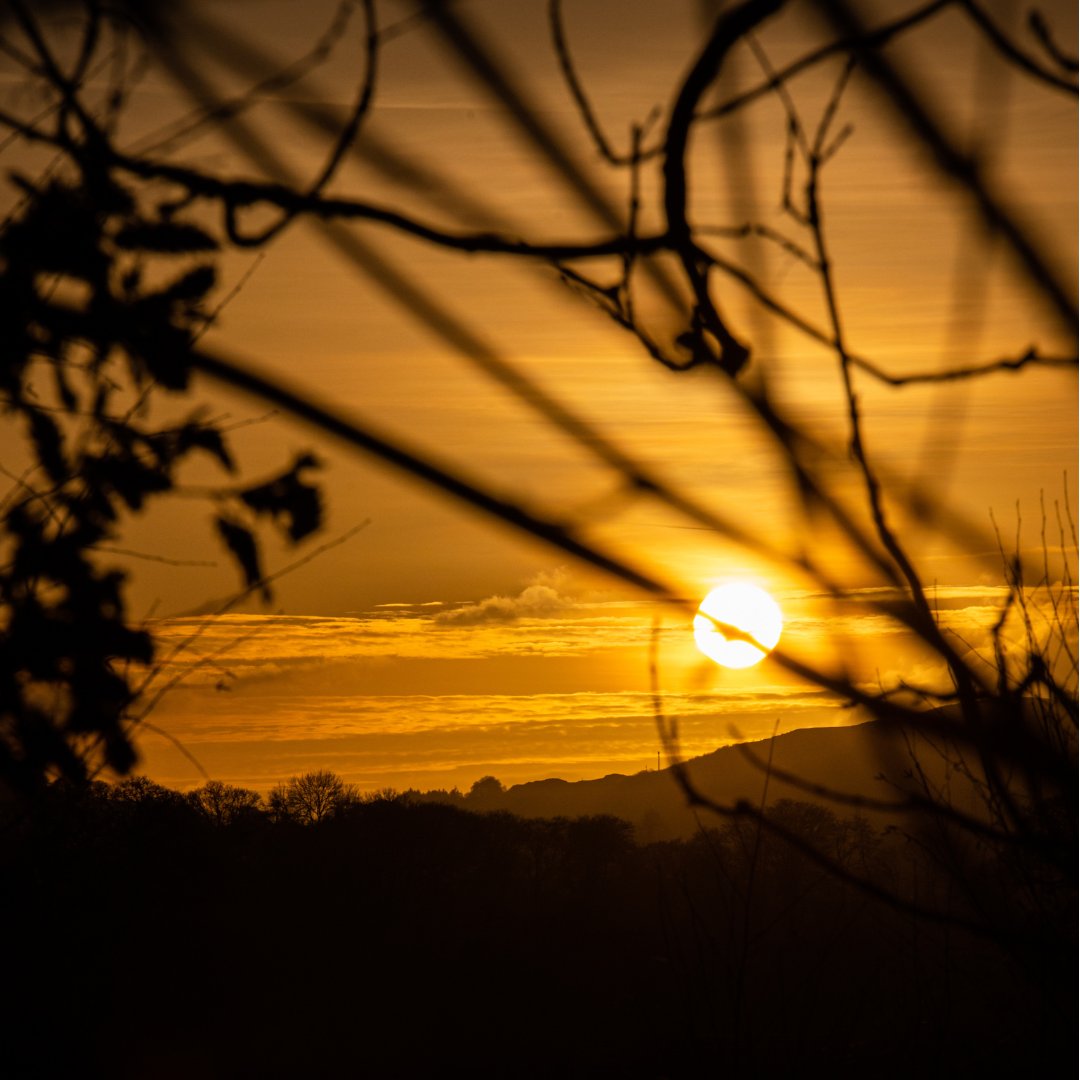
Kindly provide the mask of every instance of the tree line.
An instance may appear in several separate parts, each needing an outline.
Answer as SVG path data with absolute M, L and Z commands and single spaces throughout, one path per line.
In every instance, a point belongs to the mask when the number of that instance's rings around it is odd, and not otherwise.
M 32 816 L 10 804 L 0 832 L 0 918 L 35 948 L 7 964 L 0 1034 L 14 1076 L 224 1076 L 421 1075 L 456 1066 L 500 1076 L 563 1075 L 694 1076 L 721 1068 L 735 1077 L 783 1075 L 814 1061 L 834 1075 L 910 1076 L 929 1062 L 954 1071 L 1036 1068 L 1072 1040 L 1075 996 L 1072 960 L 1020 940 L 992 940 L 968 929 L 943 858 L 909 837 L 809 803 L 781 800 L 765 812 L 778 828 L 801 838 L 844 870 L 910 902 L 909 908 L 886 905 L 747 817 L 702 830 L 690 840 L 637 843 L 632 824 L 612 817 L 524 819 L 503 812 L 465 813 L 489 783 L 460 796 L 460 804 L 386 792 L 362 796 L 330 771 L 294 778 L 266 797 L 215 781 L 182 795 L 140 777 L 93 787 L 56 784 Z M 955 919 L 935 922 L 917 914 L 919 905 L 952 910 Z
M 313 825 L 347 814 L 354 808 L 373 801 L 440 802 L 469 809 L 489 809 L 493 799 L 505 790 L 501 782 L 491 776 L 482 777 L 464 794 L 456 788 L 421 792 L 413 789 L 400 793 L 390 787 L 365 794 L 330 769 L 318 769 L 294 776 L 270 789 L 265 795 L 241 786 L 211 779 L 201 786 L 186 792 L 176 791 L 142 776 L 130 776 L 113 783 L 94 781 L 87 788 L 93 801 L 112 805 L 164 809 L 180 814 L 191 812 L 213 825 L 226 826 L 262 818 L 278 823 Z M 62 783 L 54 787 L 61 791 L 67 786 Z

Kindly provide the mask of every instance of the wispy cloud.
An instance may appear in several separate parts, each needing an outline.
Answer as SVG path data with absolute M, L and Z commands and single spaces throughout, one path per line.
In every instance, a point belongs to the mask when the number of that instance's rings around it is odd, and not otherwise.
M 524 619 L 547 619 L 564 614 L 576 607 L 576 600 L 565 593 L 567 578 L 565 571 L 560 570 L 536 576 L 515 596 L 494 595 L 478 602 L 441 612 L 435 616 L 436 625 L 477 626 L 487 624 L 509 624 Z

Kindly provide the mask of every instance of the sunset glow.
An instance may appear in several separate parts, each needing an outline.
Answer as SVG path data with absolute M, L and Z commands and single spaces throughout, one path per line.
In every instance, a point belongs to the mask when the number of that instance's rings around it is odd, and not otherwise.
M 338 222 L 303 216 L 256 249 L 229 243 L 215 198 L 195 199 L 184 221 L 221 247 L 208 324 L 188 327 L 206 347 L 298 388 L 370 434 L 493 496 L 469 503 L 298 420 L 288 410 L 193 374 L 189 394 L 155 396 L 153 409 L 229 418 L 224 440 L 237 472 L 225 476 L 201 443 L 176 470 L 180 499 L 152 497 L 122 516 L 94 559 L 122 575 L 126 609 L 158 639 L 154 671 L 145 673 L 147 723 L 130 725 L 142 771 L 181 789 L 210 777 L 267 791 L 293 773 L 329 765 L 362 789 L 462 787 L 489 773 L 510 782 L 634 773 L 657 758 L 648 680 L 651 627 L 660 618 L 660 688 L 681 715 L 682 750 L 690 756 L 774 730 L 853 723 L 866 717 L 763 659 L 776 642 L 799 663 L 846 670 L 855 682 L 940 689 L 946 670 L 892 613 L 905 600 L 879 549 L 851 441 L 851 416 L 806 208 L 807 161 L 788 162 L 783 103 L 770 93 L 747 101 L 738 168 L 716 157 L 729 121 L 705 115 L 762 78 L 753 50 L 733 49 L 687 144 L 687 226 L 707 259 L 716 320 L 706 323 L 676 253 L 620 252 L 613 222 L 629 221 L 632 171 L 597 154 L 549 34 L 552 4 L 465 2 L 462 16 L 499 54 L 588 192 L 524 134 L 502 94 L 464 71 L 442 24 L 391 2 L 377 24 L 396 28 L 381 50 L 377 92 L 348 154 L 330 153 L 364 77 L 344 43 L 288 90 L 269 92 L 245 116 L 246 134 L 209 123 L 170 143 L 194 103 L 177 71 L 204 68 L 210 97 L 226 99 L 299 57 L 334 25 L 336 5 L 268 2 L 255 23 L 240 4 L 197 5 L 214 30 L 175 26 L 182 62 L 130 87 L 123 145 L 161 145 L 148 158 L 259 182 L 315 177 L 326 160 L 339 162 L 328 192 L 352 209 Z M 1007 592 L 989 512 L 1018 551 L 1042 565 L 1041 537 L 1069 536 L 1052 509 L 1076 457 L 1074 328 L 1031 299 L 1022 266 L 996 254 L 857 69 L 829 110 L 843 67 L 839 58 L 804 69 L 790 86 L 808 144 L 819 120 L 834 115 L 821 185 L 831 291 L 840 310 L 864 438 L 888 525 L 934 596 L 935 619 L 984 659 Z M 891 42 L 941 81 L 932 88 L 972 146 L 999 132 L 986 173 L 1042 236 L 1059 238 L 1055 265 L 1073 261 L 1076 180 L 1075 107 L 1066 95 L 1019 78 L 996 105 L 973 96 L 961 50 L 999 62 L 955 11 Z M 612 140 L 659 112 L 640 167 L 636 233 L 655 245 L 669 219 L 663 149 L 677 90 L 704 38 L 700 5 L 563 3 L 569 52 L 600 126 Z M 789 5 L 757 31 L 774 65 L 819 49 L 830 35 L 799 5 Z M 602 557 L 588 564 L 476 509 L 499 504 Z M 48 427 L 42 417 L 0 428 L 0 464 L 17 477 L 36 464 L 23 436 Z M 147 253 L 147 281 L 199 283 L 202 247 L 189 254 Z M 578 258 L 484 250 L 491 235 L 527 245 L 615 244 L 609 256 Z M 291 493 L 322 509 L 321 528 L 295 545 L 294 517 L 273 499 Z M 246 529 L 262 548 L 258 567 L 223 547 L 215 516 Z M 929 382 L 917 377 L 1028 354 L 1040 359 L 975 378 Z M 750 354 L 734 378 L 717 359 L 719 319 Z M 9 163 L 27 176 L 52 166 L 34 141 L 9 146 Z M 274 219 L 272 184 L 264 201 L 240 210 L 242 234 Z M 1068 542 L 1050 553 L 1051 584 L 1075 581 Z M 255 570 L 274 576 L 272 604 L 256 589 L 235 595 Z M 307 453 L 322 465 L 266 486 Z M 1062 41 L 1074 36 L 1075 10 L 1058 3 Z M 798 498 L 791 477 L 809 471 L 813 499 Z M 762 645 L 726 638 L 713 619 L 738 628 Z M 44 394 L 41 413 L 59 416 L 64 396 Z M 31 78 L 6 57 L 11 88 Z M 399 232 L 393 214 L 416 220 L 420 232 Z M 362 34 L 362 4 L 352 10 L 350 33 Z M 31 364 L 34 394 L 50 381 Z

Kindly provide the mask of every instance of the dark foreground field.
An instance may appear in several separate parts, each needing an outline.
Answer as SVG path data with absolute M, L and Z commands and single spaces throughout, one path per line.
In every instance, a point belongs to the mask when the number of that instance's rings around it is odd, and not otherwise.
M 965 897 L 912 842 L 805 804 L 781 803 L 772 811 L 843 868 L 902 898 L 942 904 L 957 917 L 939 923 L 882 903 L 747 824 L 706 831 L 687 841 L 635 845 L 630 826 L 613 818 L 530 820 L 389 798 L 359 804 L 317 825 L 276 822 L 256 810 L 216 823 L 181 798 L 148 785 L 127 799 L 103 791 L 53 794 L 30 814 L 13 812 L 3 826 L 1 910 L 6 934 L 0 1072 L 9 1077 L 628 1076 L 1031 1076 L 1055 1059 L 1074 1061 L 1076 1026 L 1075 948 L 1054 951 L 1038 925 L 1027 934 L 981 938 L 959 925 L 979 909 L 977 881 Z

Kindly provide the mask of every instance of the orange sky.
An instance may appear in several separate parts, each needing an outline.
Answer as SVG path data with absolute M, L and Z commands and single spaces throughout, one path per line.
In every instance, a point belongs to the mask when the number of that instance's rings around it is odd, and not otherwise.
M 648 695 L 648 641 L 656 608 L 631 592 L 279 417 L 234 432 L 246 476 L 265 475 L 308 447 L 324 458 L 328 521 L 323 534 L 297 552 L 266 539 L 272 569 L 366 521 L 357 535 L 280 580 L 271 610 L 249 602 L 218 619 L 162 670 L 160 681 L 209 656 L 155 706 L 150 721 L 179 740 L 212 777 L 263 787 L 303 769 L 329 766 L 363 787 L 464 786 L 488 772 L 509 782 L 555 775 L 576 778 L 654 766 L 657 742 Z M 781 552 L 813 551 L 853 592 L 842 611 L 790 565 L 720 539 L 645 498 L 628 496 L 611 473 L 469 364 L 457 349 L 332 248 L 317 225 L 298 223 L 265 249 L 224 259 L 223 294 L 255 268 L 207 340 L 402 438 L 549 518 L 587 523 L 586 536 L 697 599 L 718 581 L 749 577 L 775 593 L 788 619 L 783 646 L 816 663 L 845 664 L 867 683 L 928 671 L 913 644 L 870 605 L 881 582 L 821 522 L 804 517 L 783 457 L 739 392 L 709 370 L 672 375 L 542 266 L 438 250 L 372 225 L 355 233 L 467 329 L 477 348 L 517 367 L 667 479 Z M 869 85 L 857 74 L 840 110 L 854 132 L 825 172 L 824 201 L 846 331 L 854 350 L 899 373 L 1024 354 L 1075 355 L 1075 344 L 1024 285 L 1000 242 L 986 239 L 967 207 L 881 115 Z M 1012 545 L 1020 503 L 1024 552 L 1040 548 L 1039 503 L 1076 490 L 1076 371 L 1027 371 L 941 387 L 892 389 L 858 378 L 870 452 L 895 491 L 926 490 L 974 530 L 946 537 L 889 508 L 955 628 L 977 647 L 1003 595 L 991 510 Z M 602 236 L 603 228 L 511 128 L 502 105 L 471 82 L 406 3 L 379 6 L 385 26 L 406 19 L 383 49 L 375 107 L 365 134 L 424 166 L 435 179 L 418 188 L 350 159 L 331 187 L 451 227 L 497 227 L 532 240 Z M 916 33 L 903 48 L 963 145 L 980 147 L 987 175 L 1076 281 L 1076 101 L 1003 69 L 958 14 L 944 14 Z M 699 5 L 566 0 L 567 33 L 601 121 L 618 146 L 654 106 L 666 107 L 700 37 Z M 704 752 L 734 737 L 854 718 L 768 662 L 745 673 L 723 673 L 695 656 L 685 616 L 664 614 L 660 676 L 690 753 Z M 134 613 L 153 615 L 167 657 L 237 588 L 236 570 L 215 546 L 204 503 L 177 498 L 126 529 L 122 547 L 213 568 L 128 559 Z M 845 451 L 845 407 L 836 361 L 825 349 L 756 309 L 734 283 L 718 286 L 725 313 L 756 351 L 748 379 L 763 378 L 786 415 L 831 451 L 821 476 L 856 508 L 861 487 Z M 696 133 L 692 190 L 695 221 L 731 225 L 753 219 L 799 236 L 779 207 L 785 114 L 772 96 L 745 111 L 738 159 L 716 124 Z M 582 131 L 547 40 L 543 2 L 462 4 L 613 206 L 627 200 L 627 174 L 605 168 Z M 239 3 L 195 5 L 282 61 L 304 54 L 330 21 L 332 4 Z M 820 289 L 799 261 L 765 241 L 720 244 L 812 324 L 826 326 Z M 252 128 L 281 167 L 310 178 L 327 147 L 271 102 L 252 113 Z M 345 108 L 357 81 L 359 15 L 352 30 L 323 68 L 283 96 Z M 153 66 L 131 102 L 129 139 L 145 137 L 188 108 Z M 179 787 L 199 783 L 201 774 L 167 739 L 150 731 L 141 743 L 147 773 Z M 213 131 L 177 150 L 175 160 L 240 176 L 260 172 Z M 814 35 L 799 4 L 759 34 L 774 66 L 801 53 Z M 835 65 L 792 82 L 793 99 L 811 123 L 837 74 Z M 191 56 L 224 94 L 252 79 L 194 43 Z M 241 422 L 263 416 L 265 407 L 205 384 L 197 395 Z M 1077 40 L 1075 4 L 1050 5 L 1063 43 Z M 643 229 L 656 226 L 657 172 L 643 175 Z M 734 59 L 729 87 L 761 78 L 747 51 Z M 876 22 L 913 4 L 864 4 Z M 663 309 L 643 294 L 642 309 L 662 327 Z M 477 206 L 452 206 L 451 189 L 461 188 Z M 1005 24 L 1016 5 L 989 5 Z

